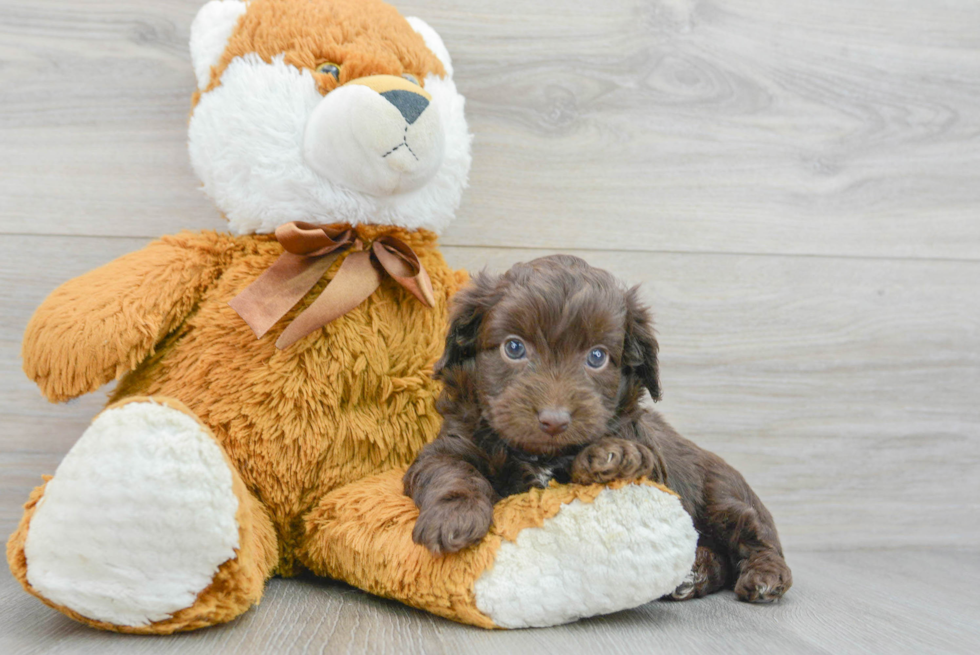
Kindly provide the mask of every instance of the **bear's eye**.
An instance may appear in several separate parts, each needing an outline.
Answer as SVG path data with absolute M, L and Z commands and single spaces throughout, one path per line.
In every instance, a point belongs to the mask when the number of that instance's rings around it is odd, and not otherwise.
M 325 62 L 318 65 L 315 69 L 317 73 L 330 75 L 339 81 L 340 67 L 337 63 Z
M 604 348 L 598 347 L 593 349 L 587 354 L 586 363 L 591 369 L 599 369 L 603 368 L 608 360 L 608 354 Z
M 420 83 L 417 78 L 413 75 L 409 73 L 405 73 L 401 75 L 405 79 L 416 85 L 422 86 L 420 84 Z
M 525 358 L 526 354 L 526 348 L 523 342 L 519 339 L 515 337 L 511 337 L 504 341 L 501 347 L 502 352 L 507 359 L 514 360 L 520 360 Z

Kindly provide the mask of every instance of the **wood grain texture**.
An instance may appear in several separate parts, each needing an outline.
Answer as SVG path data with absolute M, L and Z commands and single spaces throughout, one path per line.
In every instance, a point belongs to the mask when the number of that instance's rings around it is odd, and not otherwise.
M 537 0 L 514 13 L 467 0 L 420 0 L 398 3 L 404 13 L 423 15 L 442 32 L 453 55 L 476 139 L 471 189 L 446 244 L 699 252 L 781 253 L 978 259 L 980 224 L 976 219 L 980 171 L 980 4 L 966 0 L 939 3 L 832 0 L 758 0 L 736 4 L 690 0 L 614 0 L 602 3 Z M 4 67 L 0 71 L 0 232 L 153 236 L 181 228 L 220 225 L 220 218 L 198 189 L 186 158 L 184 132 L 193 80 L 185 43 L 197 0 L 116 3 L 3 0 Z
M 311 579 L 273 580 L 261 605 L 232 623 L 182 635 L 148 638 L 100 633 L 73 622 L 25 595 L 8 573 L 0 574 L 0 605 L 8 609 L 0 614 L 0 651 L 14 655 L 148 653 L 212 654 L 295 653 L 455 654 L 494 655 L 510 653 L 635 655 L 639 653 L 829 654 L 850 653 L 914 654 L 929 653 L 975 654 L 980 638 L 976 617 L 980 609 L 975 590 L 980 581 L 980 559 L 967 552 L 906 550 L 841 553 L 798 553 L 791 560 L 796 582 L 790 593 L 776 605 L 756 606 L 739 603 L 731 592 L 684 603 L 653 602 L 637 609 L 551 629 L 490 632 L 453 623 L 330 581 Z
M 491 633 L 459 626 L 324 580 L 274 580 L 261 607 L 229 625 L 177 637 L 148 639 L 102 634 L 73 623 L 22 593 L 8 573 L 0 573 L 0 653 L 610 652 L 975 653 L 980 645 L 980 329 L 980 4 L 969 0 L 928 3 L 906 0 L 751 0 L 725 3 L 714 0 L 534 0 L 515 8 L 466 0 L 405 0 L 397 6 L 437 27 L 452 53 L 475 139 L 471 187 L 443 242 L 451 265 L 495 269 L 557 250 L 571 251 L 642 287 L 657 316 L 666 396 L 659 408 L 681 432 L 725 457 L 745 474 L 776 516 L 797 583 L 778 607 L 743 606 L 726 595 L 686 604 L 654 603 L 635 611 L 549 630 Z M 54 469 L 105 401 L 101 391 L 61 406 L 48 405 L 20 370 L 20 338 L 32 310 L 60 283 L 177 229 L 222 229 L 225 224 L 194 178 L 186 152 L 186 124 L 194 82 L 187 53 L 188 25 L 203 0 L 0 0 L 0 443 L 0 535 L 12 531 L 30 488 Z

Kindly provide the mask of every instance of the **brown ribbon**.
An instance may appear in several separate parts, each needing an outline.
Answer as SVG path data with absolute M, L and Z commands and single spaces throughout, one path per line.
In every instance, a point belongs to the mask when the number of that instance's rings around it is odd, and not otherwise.
M 429 308 L 435 305 L 431 281 L 417 255 L 404 241 L 387 234 L 376 239 L 369 250 L 362 250 L 362 244 L 353 229 L 347 226 L 315 225 L 303 222 L 291 222 L 277 228 L 275 235 L 285 251 L 275 263 L 250 285 L 228 303 L 244 319 L 259 339 L 312 289 L 343 251 L 352 247 L 356 250 L 344 260 L 333 279 L 315 301 L 289 324 L 276 342 L 276 348 L 284 349 L 359 305 L 381 285 L 382 269 Z

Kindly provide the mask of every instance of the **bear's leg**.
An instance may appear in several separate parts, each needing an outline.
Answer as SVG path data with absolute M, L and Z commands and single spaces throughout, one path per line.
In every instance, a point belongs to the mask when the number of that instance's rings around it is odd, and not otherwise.
M 412 530 L 419 513 L 412 500 L 403 494 L 402 470 L 394 470 L 350 484 L 327 494 L 305 519 L 306 536 L 299 556 L 314 573 L 340 579 L 375 594 L 392 598 L 451 619 L 487 628 L 548 626 L 635 607 L 672 591 L 688 574 L 694 561 L 697 536 L 691 520 L 675 495 L 654 484 L 617 482 L 606 486 L 555 485 L 504 499 L 495 506 L 492 531 L 479 544 L 450 555 L 436 556 L 412 541 Z
M 274 528 L 264 507 L 250 494 L 211 433 L 183 404 L 167 398 L 129 398 L 101 412 L 59 465 L 55 475 L 32 493 L 19 526 L 8 542 L 7 554 L 12 573 L 30 593 L 76 620 L 100 628 L 133 633 L 166 633 L 203 627 L 233 619 L 258 601 L 278 559 Z

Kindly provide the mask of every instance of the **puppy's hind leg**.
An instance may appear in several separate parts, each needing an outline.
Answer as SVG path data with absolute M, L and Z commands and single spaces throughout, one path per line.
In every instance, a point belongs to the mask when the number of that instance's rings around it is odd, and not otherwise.
M 732 568 L 730 560 L 727 555 L 707 543 L 702 536 L 697 547 L 695 563 L 687 578 L 669 595 L 663 598 L 669 600 L 687 600 L 704 597 L 731 585 L 732 575 Z
M 722 489 L 707 487 L 709 529 L 713 531 L 715 536 L 726 545 L 736 572 L 735 592 L 739 599 L 748 602 L 764 603 L 779 600 L 792 585 L 792 574 L 784 559 L 781 546 L 772 516 L 738 473 L 734 484 L 718 484 Z

